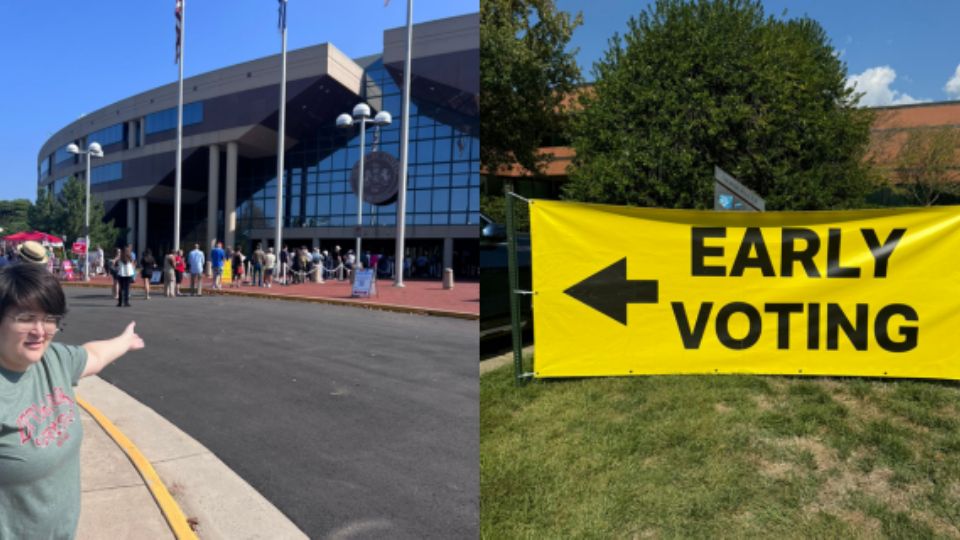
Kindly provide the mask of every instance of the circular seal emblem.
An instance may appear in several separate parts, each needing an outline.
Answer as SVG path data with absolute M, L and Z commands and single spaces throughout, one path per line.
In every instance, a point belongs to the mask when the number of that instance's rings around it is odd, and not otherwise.
M 363 200 L 368 203 L 380 206 L 387 205 L 395 201 L 398 193 L 399 185 L 399 164 L 396 158 L 387 153 L 377 151 L 366 155 L 364 165 L 364 175 Z M 359 177 L 359 160 L 352 168 L 350 179 L 352 189 L 355 194 L 359 191 L 358 183 Z

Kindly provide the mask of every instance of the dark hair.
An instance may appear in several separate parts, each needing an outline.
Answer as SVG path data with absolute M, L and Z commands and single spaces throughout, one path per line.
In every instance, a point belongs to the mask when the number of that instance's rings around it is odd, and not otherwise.
M 32 264 L 17 264 L 0 268 L 0 317 L 6 316 L 7 310 L 14 308 L 33 308 L 38 309 L 50 315 L 59 316 L 65 315 L 67 311 L 66 300 L 61 286 L 57 280 L 44 266 Z
M 119 260 L 122 263 L 127 263 L 132 262 L 131 247 L 127 245 L 122 251 Z

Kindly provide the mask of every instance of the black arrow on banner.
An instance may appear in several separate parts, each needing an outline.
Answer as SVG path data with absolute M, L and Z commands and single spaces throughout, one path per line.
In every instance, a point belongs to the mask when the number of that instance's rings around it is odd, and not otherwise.
M 631 303 L 658 303 L 658 280 L 628 280 L 626 276 L 626 257 L 623 258 L 564 291 L 568 295 L 624 325 L 627 325 L 627 305 Z

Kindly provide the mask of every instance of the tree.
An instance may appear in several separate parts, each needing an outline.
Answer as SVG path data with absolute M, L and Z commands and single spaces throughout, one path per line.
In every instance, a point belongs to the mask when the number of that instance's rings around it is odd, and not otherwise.
M 855 107 L 859 97 L 845 85 L 846 68 L 836 55 L 819 24 L 809 19 L 780 20 L 765 16 L 760 2 L 753 0 L 661 0 L 628 22 L 628 33 L 614 36 L 603 59 L 595 64 L 593 92 L 581 95 L 581 108 L 573 119 L 574 168 L 563 195 L 569 199 L 645 206 L 712 208 L 714 166 L 720 166 L 766 199 L 767 209 L 819 209 L 858 206 L 872 186 L 872 169 L 861 161 L 867 150 L 872 113 Z
M 575 17 L 556 9 L 553 0 L 482 0 L 481 5 L 480 58 L 481 163 L 491 175 L 515 163 L 536 174 L 547 158 L 538 151 L 544 141 L 564 130 L 561 104 L 581 80 L 573 53 L 565 50 L 574 30 L 583 21 L 579 14 Z
M 60 195 L 52 195 L 46 190 L 41 190 L 36 203 L 28 214 L 31 228 L 61 235 L 67 243 L 84 236 L 85 212 L 86 208 L 85 197 L 85 184 L 75 177 L 67 181 Z M 106 247 L 114 246 L 120 238 L 121 230 L 114 225 L 114 221 L 104 222 L 104 207 L 102 201 L 92 194 L 90 208 L 90 241 L 92 246 L 100 245 Z
M 895 161 L 895 190 L 907 196 L 921 205 L 928 206 L 935 204 L 942 195 L 960 195 L 960 160 L 957 155 L 960 144 L 960 129 L 947 127 L 915 130 L 909 133 Z
M 28 221 L 30 229 L 53 233 L 60 233 L 64 230 L 65 216 L 65 209 L 59 200 L 46 189 L 40 189 L 38 193 L 37 202 L 28 210 Z
M 0 226 L 3 230 L 3 236 L 17 232 L 23 231 L 28 229 L 27 215 L 31 204 L 29 200 L 25 199 L 19 199 L 15 200 L 10 200 L 0 201 Z

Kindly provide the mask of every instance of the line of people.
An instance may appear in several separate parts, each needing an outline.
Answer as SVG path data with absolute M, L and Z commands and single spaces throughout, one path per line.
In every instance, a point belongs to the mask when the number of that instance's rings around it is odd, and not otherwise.
M 352 249 L 344 252 L 337 245 L 332 252 L 304 246 L 292 249 L 286 245 L 275 255 L 273 247 L 264 248 L 258 243 L 249 257 L 245 255 L 241 246 L 230 249 L 219 242 L 210 250 L 209 259 L 213 280 L 211 287 L 216 290 L 223 289 L 223 274 L 229 260 L 230 266 L 230 288 L 239 288 L 246 282 L 253 286 L 269 288 L 275 284 L 302 284 L 317 271 L 321 273 L 319 281 L 326 277 L 349 281 L 351 272 L 358 268 L 392 269 L 393 259 L 367 250 L 359 262 Z M 187 296 L 182 287 L 184 279 L 188 274 L 190 295 L 203 296 L 203 279 L 207 258 L 199 244 L 194 244 L 192 250 L 185 255 L 182 249 L 170 250 L 158 260 L 148 248 L 139 259 L 131 246 L 116 250 L 114 257 L 104 262 L 104 269 L 114 278 L 113 295 L 118 307 L 130 305 L 130 288 L 139 275 L 146 300 L 151 299 L 152 285 L 162 285 L 164 297 Z
M 193 250 L 185 257 L 182 250 L 170 250 L 163 258 L 161 263 L 156 260 L 150 249 L 146 249 L 139 262 L 131 246 L 116 250 L 115 255 L 106 266 L 107 271 L 113 278 L 113 296 L 119 306 L 130 306 L 130 287 L 139 272 L 143 287 L 145 300 L 151 299 L 152 285 L 162 283 L 165 297 L 185 296 L 182 290 L 183 277 L 189 272 L 190 278 L 190 286 L 193 295 L 202 296 L 202 276 L 205 264 L 205 256 L 196 243 Z

